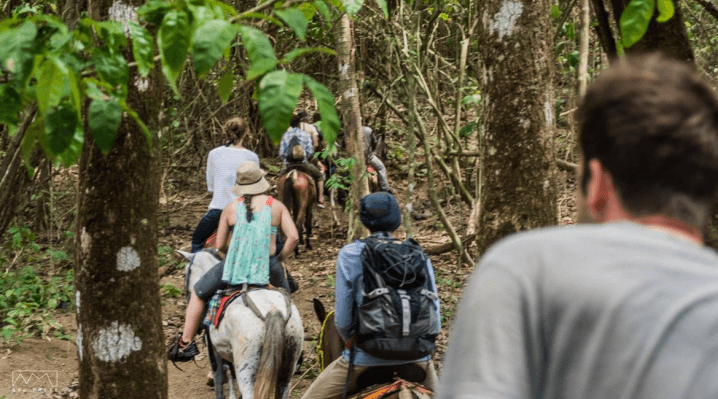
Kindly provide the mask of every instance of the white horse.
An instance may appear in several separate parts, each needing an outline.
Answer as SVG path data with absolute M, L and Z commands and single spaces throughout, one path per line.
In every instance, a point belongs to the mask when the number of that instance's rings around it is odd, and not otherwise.
M 289 395 L 289 385 L 302 350 L 304 332 L 299 312 L 295 305 L 280 291 L 264 289 L 256 289 L 248 292 L 245 298 L 238 298 L 229 304 L 222 320 L 216 329 L 213 324 L 209 329 L 209 337 L 214 350 L 214 355 L 218 362 L 214 375 L 216 398 L 223 399 L 222 380 L 224 368 L 221 360 L 232 363 L 242 399 L 286 399 Z M 205 250 L 194 254 L 181 251 L 176 251 L 190 261 L 185 268 L 187 288 L 192 289 L 197 281 L 220 261 L 212 251 Z M 235 399 L 233 377 L 229 372 L 230 398 Z

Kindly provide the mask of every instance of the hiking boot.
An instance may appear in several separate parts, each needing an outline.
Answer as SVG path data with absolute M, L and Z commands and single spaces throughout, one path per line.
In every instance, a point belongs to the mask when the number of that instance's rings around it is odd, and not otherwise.
M 181 333 L 178 337 L 176 342 L 170 346 L 168 353 L 168 359 L 174 362 L 187 362 L 193 360 L 195 356 L 199 354 L 199 350 L 194 342 L 186 343 L 182 342 Z

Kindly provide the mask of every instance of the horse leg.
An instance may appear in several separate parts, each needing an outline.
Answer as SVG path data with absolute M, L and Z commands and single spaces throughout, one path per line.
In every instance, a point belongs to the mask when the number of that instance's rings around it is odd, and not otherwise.
M 224 399 L 223 387 L 224 379 L 224 369 L 225 361 L 219 355 L 215 350 L 212 350 L 214 358 L 217 363 L 217 367 L 214 371 L 214 377 L 215 399 Z
M 310 208 L 308 211 L 307 209 L 307 214 L 305 220 L 305 226 L 307 231 L 306 238 L 306 249 L 307 251 L 312 249 L 310 242 L 310 237 L 312 233 L 312 219 L 313 213 Z
M 227 374 L 229 389 L 229 399 L 237 399 L 236 393 L 235 390 L 235 379 L 233 378 L 233 374 L 231 366 L 228 364 L 225 365 L 225 370 Z

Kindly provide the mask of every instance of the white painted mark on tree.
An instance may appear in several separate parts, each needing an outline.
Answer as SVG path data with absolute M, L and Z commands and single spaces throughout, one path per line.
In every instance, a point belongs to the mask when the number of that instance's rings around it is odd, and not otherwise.
M 78 330 L 76 340 L 76 342 L 78 350 L 78 355 L 81 362 L 83 359 L 83 345 L 82 347 L 83 337 L 82 326 L 80 323 L 78 326 Z
M 134 86 L 135 85 L 139 92 L 143 92 L 147 90 L 149 86 L 149 82 L 147 78 L 144 78 L 138 75 L 135 78 Z
M 406 207 L 407 211 L 411 213 L 413 209 L 413 204 L 411 203 L 407 203 L 405 207 Z
M 137 20 L 136 8 L 116 0 L 108 10 L 108 14 L 112 20 L 118 21 L 122 22 L 126 37 L 130 37 L 130 33 L 129 29 L 128 22 Z
M 121 324 L 117 321 L 113 321 L 110 327 L 101 329 L 91 344 L 95 355 L 99 360 L 115 362 L 120 361 L 127 357 L 133 351 L 139 351 L 142 347 L 142 343 L 140 339 L 134 335 L 133 329 L 129 325 Z
M 501 8 L 497 14 L 495 14 L 494 19 L 490 21 L 490 26 L 489 28 L 492 35 L 497 30 L 500 39 L 506 36 L 510 36 L 513 32 L 516 23 L 519 17 L 522 15 L 523 5 L 520 1 L 513 1 L 507 0 L 502 3 Z
M 80 307 L 80 292 L 79 290 L 75 292 L 76 302 L 76 311 L 79 315 Z
M 412 183 L 411 182 L 408 186 L 408 190 L 411 192 L 413 192 L 414 188 L 414 184 Z
M 346 90 L 343 94 L 343 95 L 347 100 L 355 95 L 353 87 L 352 89 Z
M 117 269 L 121 271 L 130 271 L 135 269 L 139 267 L 141 262 L 138 254 L 134 248 L 128 246 L 121 248 L 117 255 Z
M 341 76 L 344 76 L 348 73 L 350 65 L 342 63 L 339 67 L 339 71 Z
M 81 233 L 80 242 L 81 240 L 81 248 L 84 253 L 87 253 L 90 249 L 91 244 L 91 240 L 90 236 L 86 231 L 85 227 L 83 227 Z
M 552 126 L 554 117 L 553 114 L 553 108 L 550 101 L 546 101 L 544 105 L 544 112 L 547 125 Z

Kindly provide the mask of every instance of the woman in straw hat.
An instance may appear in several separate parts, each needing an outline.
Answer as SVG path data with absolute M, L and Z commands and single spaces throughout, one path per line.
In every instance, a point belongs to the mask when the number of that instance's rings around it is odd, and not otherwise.
M 217 233 L 220 256 L 225 259 L 207 272 L 193 287 L 186 314 L 185 325 L 177 344 L 172 346 L 168 355 L 171 360 L 177 362 L 189 361 L 200 352 L 192 340 L 200 324 L 205 303 L 211 298 L 218 289 L 246 284 L 254 286 L 264 286 L 270 284 L 289 290 L 281 262 L 291 254 L 299 239 L 297 229 L 286 207 L 280 202 L 265 194 L 270 188 L 263 172 L 255 162 L 247 161 L 240 164 L 237 170 L 236 182 L 231 190 L 240 198 L 229 203 L 222 212 Z M 280 227 L 287 241 L 280 253 L 276 256 L 276 233 Z

